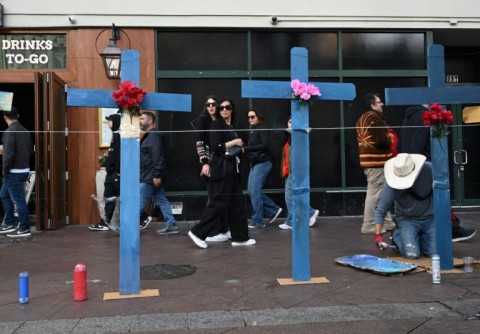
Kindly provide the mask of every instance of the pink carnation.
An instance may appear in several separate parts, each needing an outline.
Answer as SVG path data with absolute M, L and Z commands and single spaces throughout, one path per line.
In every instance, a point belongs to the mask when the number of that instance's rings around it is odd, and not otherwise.
M 294 79 L 296 80 L 292 80 L 291 85 L 293 92 L 292 96 L 298 98 L 300 102 L 304 101 L 308 101 L 310 100 L 312 96 L 321 96 L 320 92 L 318 87 L 313 84 L 300 82 L 298 79 Z

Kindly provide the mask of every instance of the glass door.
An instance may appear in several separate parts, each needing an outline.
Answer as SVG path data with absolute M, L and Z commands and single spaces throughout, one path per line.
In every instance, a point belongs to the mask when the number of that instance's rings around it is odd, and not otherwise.
M 452 205 L 463 207 L 480 207 L 480 139 L 480 105 L 453 105 L 452 110 L 455 115 L 454 125 L 451 132 L 452 147 L 450 159 L 450 175 L 452 186 Z

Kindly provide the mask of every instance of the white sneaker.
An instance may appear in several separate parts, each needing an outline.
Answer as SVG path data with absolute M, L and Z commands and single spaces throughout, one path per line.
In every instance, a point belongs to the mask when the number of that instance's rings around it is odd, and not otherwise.
M 204 240 L 207 242 L 223 242 L 228 241 L 229 237 L 225 234 L 220 233 L 216 235 L 211 237 L 208 237 Z
M 315 210 L 313 215 L 310 218 L 309 222 L 309 226 L 312 227 L 314 225 L 319 214 L 319 210 Z
M 249 240 L 241 242 L 238 242 L 232 241 L 232 246 L 247 246 L 256 244 L 256 243 L 255 239 L 251 239 L 251 237 Z
M 282 212 L 282 208 L 279 208 L 275 215 L 270 219 L 268 223 L 273 223 L 278 217 L 281 213 Z
M 208 247 L 207 243 L 196 236 L 190 231 L 189 230 L 188 235 L 195 244 L 199 247 L 205 249 Z
M 284 223 L 278 226 L 280 229 L 287 230 L 291 230 L 292 228 L 292 226 Z
M 224 235 L 229 239 L 233 238 L 231 236 L 231 233 L 229 229 Z

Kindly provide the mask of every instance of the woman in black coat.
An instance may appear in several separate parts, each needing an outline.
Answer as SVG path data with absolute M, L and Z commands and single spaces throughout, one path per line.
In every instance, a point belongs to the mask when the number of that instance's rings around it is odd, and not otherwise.
M 201 220 L 187 234 L 199 248 L 207 248 L 208 246 L 205 240 L 212 230 L 223 223 L 223 229 L 222 233 L 226 233 L 229 229 L 231 234 L 232 246 L 252 245 L 256 243 L 254 239 L 250 239 L 248 233 L 248 223 L 245 214 L 244 199 L 242 193 L 239 168 L 240 157 L 230 154 L 235 150 L 239 151 L 243 144 L 242 139 L 237 136 L 233 126 L 235 115 L 234 103 L 229 99 L 220 100 L 218 111 L 219 116 L 211 124 L 210 142 L 213 153 L 210 163 L 209 200 Z

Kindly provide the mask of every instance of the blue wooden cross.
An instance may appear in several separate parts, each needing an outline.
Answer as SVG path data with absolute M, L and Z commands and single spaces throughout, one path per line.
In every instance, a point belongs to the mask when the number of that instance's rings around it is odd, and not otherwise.
M 140 165 L 139 138 L 125 138 L 121 137 L 121 167 L 120 198 L 120 231 L 119 294 L 140 294 L 140 240 L 139 224 L 140 196 L 139 189 Z M 69 89 L 67 93 L 67 106 L 75 107 L 118 108 L 112 96 L 113 91 L 107 90 L 79 89 Z M 142 110 L 174 111 L 191 112 L 191 95 L 178 94 L 148 93 L 140 105 Z M 122 69 L 121 77 L 122 81 L 130 80 L 140 86 L 140 69 L 139 52 L 135 50 L 124 50 L 121 55 Z
M 417 105 L 435 102 L 443 104 L 451 104 L 474 103 L 480 102 L 480 87 L 446 87 L 445 78 L 444 49 L 442 45 L 433 44 L 428 47 L 427 52 L 428 87 L 412 88 L 385 88 L 385 97 L 386 105 Z M 437 252 L 440 256 L 441 269 L 453 269 L 453 256 L 450 211 L 450 191 L 448 162 L 448 145 L 444 145 L 447 149 L 442 149 L 437 139 L 431 137 L 432 151 L 432 156 L 434 196 L 434 213 L 436 229 L 436 234 Z
M 262 98 L 285 99 L 291 100 L 292 137 L 292 168 L 291 172 L 292 182 L 293 213 L 292 246 L 292 279 L 298 281 L 310 281 L 309 227 L 310 189 L 310 180 L 309 171 L 310 167 L 309 148 L 309 103 L 300 104 L 296 99 L 292 99 L 292 89 L 289 82 L 262 81 L 242 80 L 242 97 L 253 98 Z M 313 82 L 319 89 L 322 95 L 313 100 L 353 100 L 355 96 L 355 88 L 353 84 L 333 83 L 319 83 Z M 306 48 L 293 47 L 291 51 L 291 80 L 297 79 L 301 82 L 308 82 L 308 52 Z

